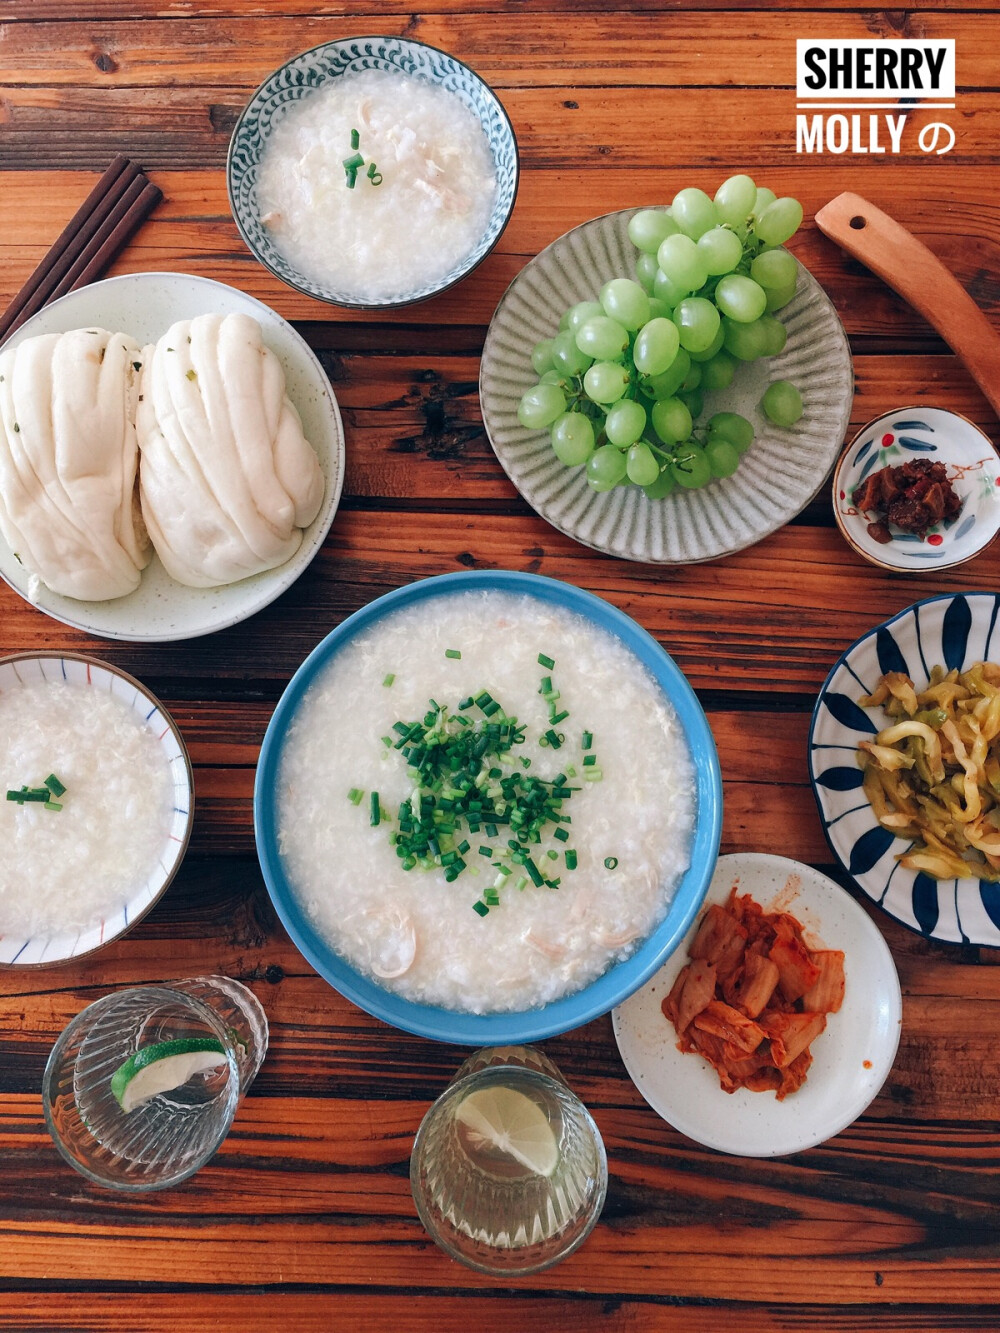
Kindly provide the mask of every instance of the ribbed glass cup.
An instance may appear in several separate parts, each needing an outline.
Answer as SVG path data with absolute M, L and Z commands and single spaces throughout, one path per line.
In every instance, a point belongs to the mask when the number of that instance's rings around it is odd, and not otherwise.
M 470 1057 L 424 1118 L 414 1143 L 410 1170 L 412 1190 L 420 1219 L 435 1242 L 453 1257 L 479 1271 L 494 1275 L 518 1276 L 540 1271 L 568 1256 L 585 1240 L 600 1216 L 607 1190 L 607 1162 L 603 1142 L 593 1119 L 546 1056 L 527 1047 L 486 1048 Z M 556 1146 L 556 1162 L 551 1174 L 541 1174 L 501 1150 L 473 1142 L 462 1124 L 458 1109 L 472 1093 L 495 1088 L 511 1090 L 530 1100 L 544 1114 Z
M 74 1168 L 96 1184 L 128 1193 L 162 1189 L 182 1182 L 208 1161 L 227 1135 L 239 1103 L 259 1069 L 267 1048 L 268 1026 L 264 1011 L 251 991 L 227 977 L 212 976 L 119 991 L 94 1002 L 69 1024 L 53 1047 L 43 1077 L 42 1096 L 46 1122 L 59 1151 Z M 224 1060 L 217 1068 L 195 1075 L 183 1086 L 157 1095 L 126 1114 L 110 1090 L 113 1073 L 134 1053 L 162 1041 L 214 1037 L 223 1048 Z

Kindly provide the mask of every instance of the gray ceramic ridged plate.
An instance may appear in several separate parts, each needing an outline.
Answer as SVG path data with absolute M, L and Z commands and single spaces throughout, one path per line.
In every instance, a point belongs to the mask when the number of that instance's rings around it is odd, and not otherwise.
M 846 336 L 831 302 L 815 279 L 801 265 L 797 294 L 779 314 L 789 330 L 786 347 L 778 357 L 741 366 L 729 390 L 711 395 L 706 411 L 737 410 L 753 422 L 758 435 L 734 475 L 696 491 L 683 491 L 653 502 L 634 486 L 599 494 L 589 489 L 583 468 L 565 468 L 552 453 L 547 432 L 528 431 L 519 424 L 516 411 L 520 397 L 536 380 L 528 357 L 534 343 L 554 335 L 563 311 L 578 301 L 595 299 L 602 284 L 613 277 L 632 276 L 636 252 L 626 233 L 635 209 L 602 216 L 565 234 L 531 261 L 508 288 L 491 322 L 482 358 L 480 392 L 485 425 L 498 459 L 524 498 L 552 525 L 582 543 L 609 554 L 641 562 L 671 564 L 709 560 L 749 546 L 780 528 L 800 511 L 820 489 L 843 444 L 853 397 L 853 370 Z M 769 381 L 791 379 L 802 392 L 806 412 L 795 427 L 785 430 L 768 423 L 757 406 Z

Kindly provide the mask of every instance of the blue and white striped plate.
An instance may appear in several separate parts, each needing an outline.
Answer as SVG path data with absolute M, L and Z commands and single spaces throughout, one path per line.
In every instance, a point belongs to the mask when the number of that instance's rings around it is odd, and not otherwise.
M 1000 946 L 1000 885 L 974 878 L 939 881 L 901 866 L 896 859 L 913 844 L 880 827 L 862 789 L 862 773 L 856 762 L 857 745 L 889 724 L 883 709 L 859 707 L 858 698 L 872 693 L 881 674 L 895 669 L 908 673 L 920 691 L 926 684 L 934 664 L 963 670 L 980 660 L 1000 661 L 1000 595 L 982 592 L 944 594 L 920 601 L 862 636 L 839 659 L 827 677 L 814 708 L 809 737 L 810 776 L 827 840 L 838 861 L 870 898 L 902 924 L 928 938 L 954 943 Z
M 126 900 L 88 930 L 60 935 L 31 937 L 0 936 L 0 965 L 39 966 L 67 961 L 95 951 L 130 929 L 150 910 L 167 889 L 186 851 L 193 819 L 194 790 L 190 762 L 184 742 L 171 717 L 152 694 L 134 678 L 119 669 L 89 656 L 54 653 L 16 655 L 0 659 L 0 691 L 47 681 L 64 681 L 112 694 L 133 711 L 156 736 L 169 766 L 173 784 L 173 815 L 156 863 L 146 881 L 133 886 Z

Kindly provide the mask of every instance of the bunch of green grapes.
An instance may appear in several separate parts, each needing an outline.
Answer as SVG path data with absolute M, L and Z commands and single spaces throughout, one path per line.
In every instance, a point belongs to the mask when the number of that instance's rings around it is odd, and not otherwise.
M 751 423 L 737 413 L 719 412 L 701 426 L 705 394 L 728 388 L 740 363 L 778 354 L 785 346 L 786 329 L 774 313 L 793 299 L 798 261 L 782 247 L 802 223 L 803 207 L 793 198 L 779 198 L 744 174 L 727 179 L 712 198 L 697 188 L 681 189 L 669 208 L 641 210 L 629 222 L 628 235 L 639 251 L 634 279 L 616 278 L 604 284 L 597 300 L 577 303 L 563 315 L 557 335 L 535 345 L 530 359 L 540 381 L 523 395 L 518 408 L 519 421 L 528 429 L 550 429 L 553 451 L 565 466 L 586 466 L 588 483 L 599 492 L 629 483 L 641 486 L 650 498 L 663 498 L 677 487 L 695 488 L 733 473 L 755 437 Z M 801 400 L 792 384 L 765 398 L 765 412 L 777 425 L 790 426 L 801 414 Z

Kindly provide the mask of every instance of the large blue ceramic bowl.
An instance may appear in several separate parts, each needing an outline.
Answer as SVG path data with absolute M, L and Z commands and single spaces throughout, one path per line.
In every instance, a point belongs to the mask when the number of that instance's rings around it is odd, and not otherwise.
M 862 708 L 857 701 L 873 692 L 882 673 L 901 670 L 912 678 L 918 690 L 925 688 L 933 665 L 964 671 L 979 661 L 1000 661 L 1000 596 L 991 592 L 946 593 L 920 601 L 862 635 L 834 664 L 821 690 L 814 709 L 809 738 L 810 775 L 827 841 L 842 867 L 870 899 L 905 926 L 927 937 L 954 943 L 1000 946 L 1000 884 L 968 878 L 939 881 L 901 865 L 897 859 L 913 845 L 910 839 L 898 837 L 879 824 L 862 788 L 863 775 L 857 764 L 857 745 L 890 724 L 882 708 Z
M 419 301 L 448 289 L 473 270 L 497 244 L 513 209 L 518 186 L 519 162 L 515 133 L 504 107 L 488 85 L 465 64 L 438 49 L 410 39 L 373 36 L 329 42 L 301 53 L 276 70 L 256 91 L 237 122 L 230 143 L 227 167 L 227 183 L 231 208 L 242 237 L 257 259 L 277 277 L 307 295 L 338 305 L 369 309 L 397 307 Z M 272 127 L 290 105 L 347 74 L 371 69 L 403 73 L 440 86 L 457 96 L 479 119 L 492 154 L 497 183 L 494 206 L 486 227 L 476 246 L 447 273 L 425 285 L 382 299 L 366 300 L 315 282 L 303 274 L 277 250 L 260 218 L 256 194 L 257 173 L 263 149 Z
M 471 571 L 430 578 L 386 594 L 347 619 L 318 645 L 294 676 L 278 704 L 264 739 L 255 784 L 254 811 L 257 846 L 265 881 L 279 916 L 302 954 L 331 985 L 363 1009 L 393 1026 L 438 1040 L 473 1045 L 496 1045 L 537 1040 L 575 1028 L 609 1011 L 643 985 L 680 943 L 704 899 L 718 856 L 722 816 L 721 773 L 713 738 L 702 708 L 683 674 L 659 644 L 630 618 L 599 598 L 565 583 L 525 573 L 498 571 Z M 276 828 L 278 771 L 289 726 L 305 694 L 330 661 L 355 636 L 398 608 L 459 592 L 486 590 L 528 595 L 583 615 L 596 626 L 617 636 L 650 671 L 670 701 L 684 731 L 694 765 L 696 781 L 696 820 L 690 866 L 674 895 L 666 917 L 634 954 L 576 993 L 537 1009 L 477 1016 L 415 1003 L 392 993 L 352 967 L 317 934 L 297 900 L 279 854 Z

